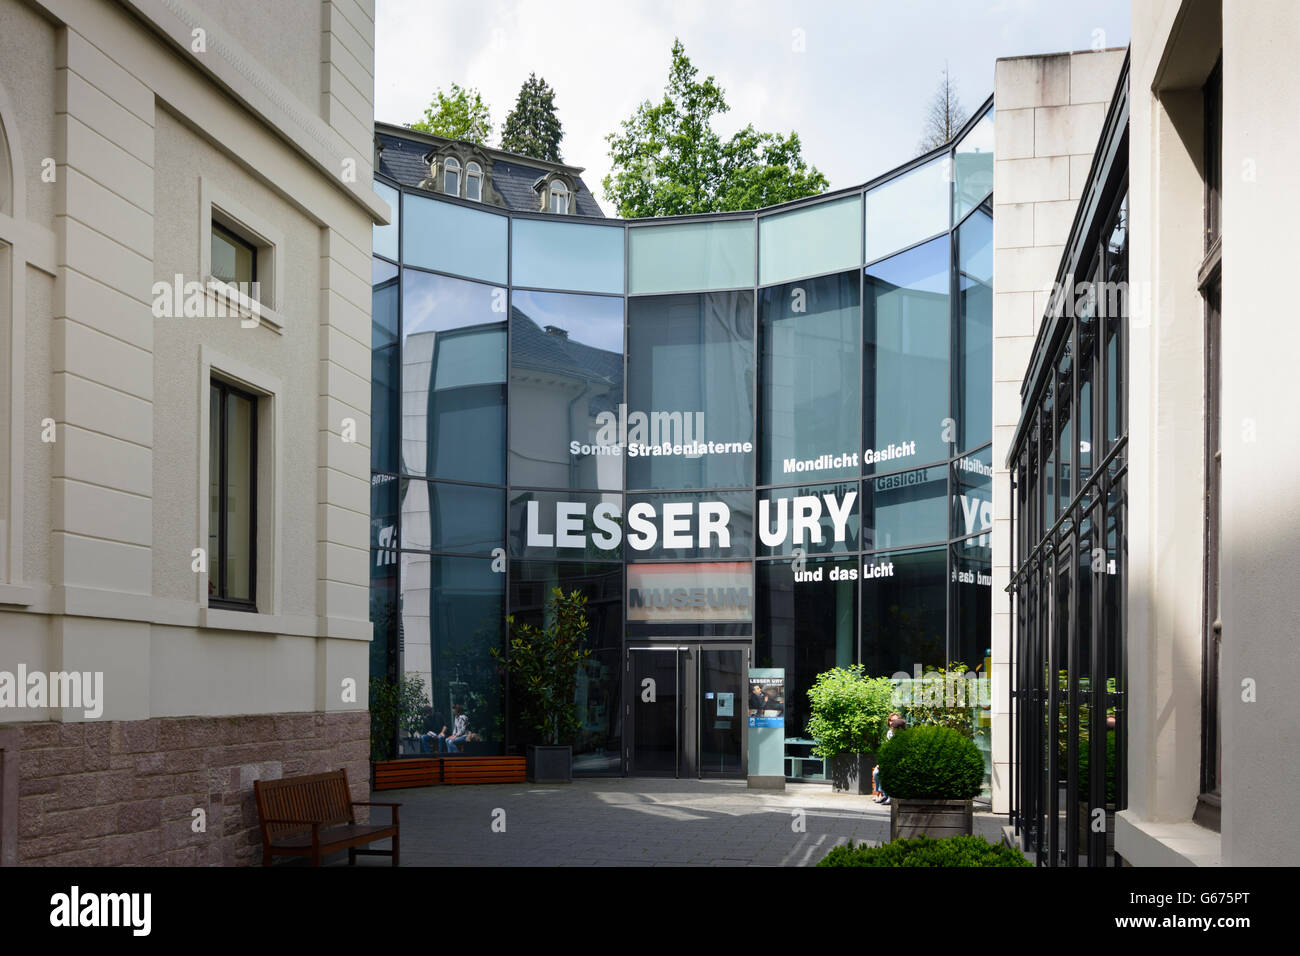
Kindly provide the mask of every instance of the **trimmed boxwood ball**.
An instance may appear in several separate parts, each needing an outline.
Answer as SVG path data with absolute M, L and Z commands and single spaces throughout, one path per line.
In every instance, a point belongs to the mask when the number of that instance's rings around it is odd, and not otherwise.
M 954 729 L 932 725 L 926 725 L 900 731 L 883 745 L 877 757 L 882 789 L 893 798 L 971 799 L 980 793 L 984 775 L 984 761 L 978 745 Z
M 1031 867 L 1031 863 L 1018 849 L 1000 843 L 990 844 L 984 837 L 962 835 L 938 840 L 924 836 L 907 840 L 898 840 L 875 847 L 863 845 L 855 846 L 853 842 L 833 848 L 816 866 L 822 867 L 892 867 L 897 866 L 920 867 Z

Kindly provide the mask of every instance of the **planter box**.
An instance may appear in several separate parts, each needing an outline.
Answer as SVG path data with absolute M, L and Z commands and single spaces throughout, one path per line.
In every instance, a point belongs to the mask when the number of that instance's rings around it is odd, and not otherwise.
M 923 835 L 938 839 L 972 833 L 972 800 L 930 799 L 921 798 L 905 799 L 892 797 L 890 802 L 891 814 L 891 840 L 916 838 Z
M 572 746 L 529 746 L 526 755 L 526 777 L 529 782 L 540 783 L 568 783 L 572 781 Z
M 858 794 L 868 794 L 872 792 L 871 781 L 871 773 L 875 763 L 875 754 L 840 754 L 831 758 L 831 773 L 834 792 Z

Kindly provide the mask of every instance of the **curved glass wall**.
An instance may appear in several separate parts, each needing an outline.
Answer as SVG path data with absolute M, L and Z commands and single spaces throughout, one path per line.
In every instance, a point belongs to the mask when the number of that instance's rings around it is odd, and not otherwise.
M 506 646 L 505 615 L 543 626 L 552 588 L 578 589 L 587 596 L 592 658 L 579 675 L 575 769 L 582 773 L 627 773 L 630 646 L 710 642 L 749 651 L 750 667 L 785 667 L 787 772 L 819 777 L 820 762 L 807 757 L 808 688 L 828 668 L 862 662 L 871 674 L 899 679 L 958 664 L 987 678 L 991 604 L 991 210 L 985 167 L 991 107 L 956 145 L 862 187 L 776 209 L 665 221 L 627 222 L 481 210 L 416 189 L 381 183 L 401 221 L 375 238 L 372 400 L 372 612 L 377 638 L 373 674 L 420 677 L 425 695 L 422 725 L 437 732 L 454 704 L 467 714 L 477 752 L 515 752 L 526 741 L 508 680 L 489 651 Z M 411 734 L 397 733 L 406 753 L 428 746 Z

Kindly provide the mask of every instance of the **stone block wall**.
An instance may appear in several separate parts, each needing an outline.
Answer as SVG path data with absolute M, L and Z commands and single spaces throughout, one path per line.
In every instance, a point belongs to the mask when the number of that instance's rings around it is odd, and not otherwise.
M 19 736 L 17 864 L 22 865 L 81 865 L 214 866 L 261 865 L 260 836 L 252 782 L 346 768 L 354 800 L 369 800 L 369 713 L 336 712 L 69 723 L 48 722 L 13 725 Z M 196 809 L 203 810 L 204 830 L 195 832 Z

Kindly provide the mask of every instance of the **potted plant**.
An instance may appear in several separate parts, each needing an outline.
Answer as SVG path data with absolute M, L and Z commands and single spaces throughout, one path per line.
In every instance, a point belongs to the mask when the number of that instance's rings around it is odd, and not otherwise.
M 572 745 L 582 728 L 576 701 L 576 693 L 579 669 L 593 652 L 583 647 L 590 626 L 586 613 L 587 597 L 577 590 L 567 593 L 556 587 L 546 605 L 544 626 L 516 622 L 512 615 L 505 618 L 511 632 L 505 664 L 512 677 L 512 688 L 519 701 L 520 724 L 529 739 L 526 755 L 527 778 L 533 782 L 569 782 L 572 778 Z
M 936 725 L 927 725 L 899 731 L 881 747 L 878 757 L 881 785 L 891 798 L 891 839 L 912 838 L 924 835 L 938 838 L 972 834 L 972 799 L 980 793 L 984 774 L 984 759 L 976 743 L 955 729 Z
M 806 732 L 817 742 L 813 754 L 830 759 L 834 791 L 861 794 L 871 793 L 871 772 L 875 762 L 874 755 L 881 745 L 891 707 L 892 684 L 888 678 L 871 678 L 866 676 L 860 664 L 847 668 L 835 668 L 819 675 L 810 690 L 811 716 Z

